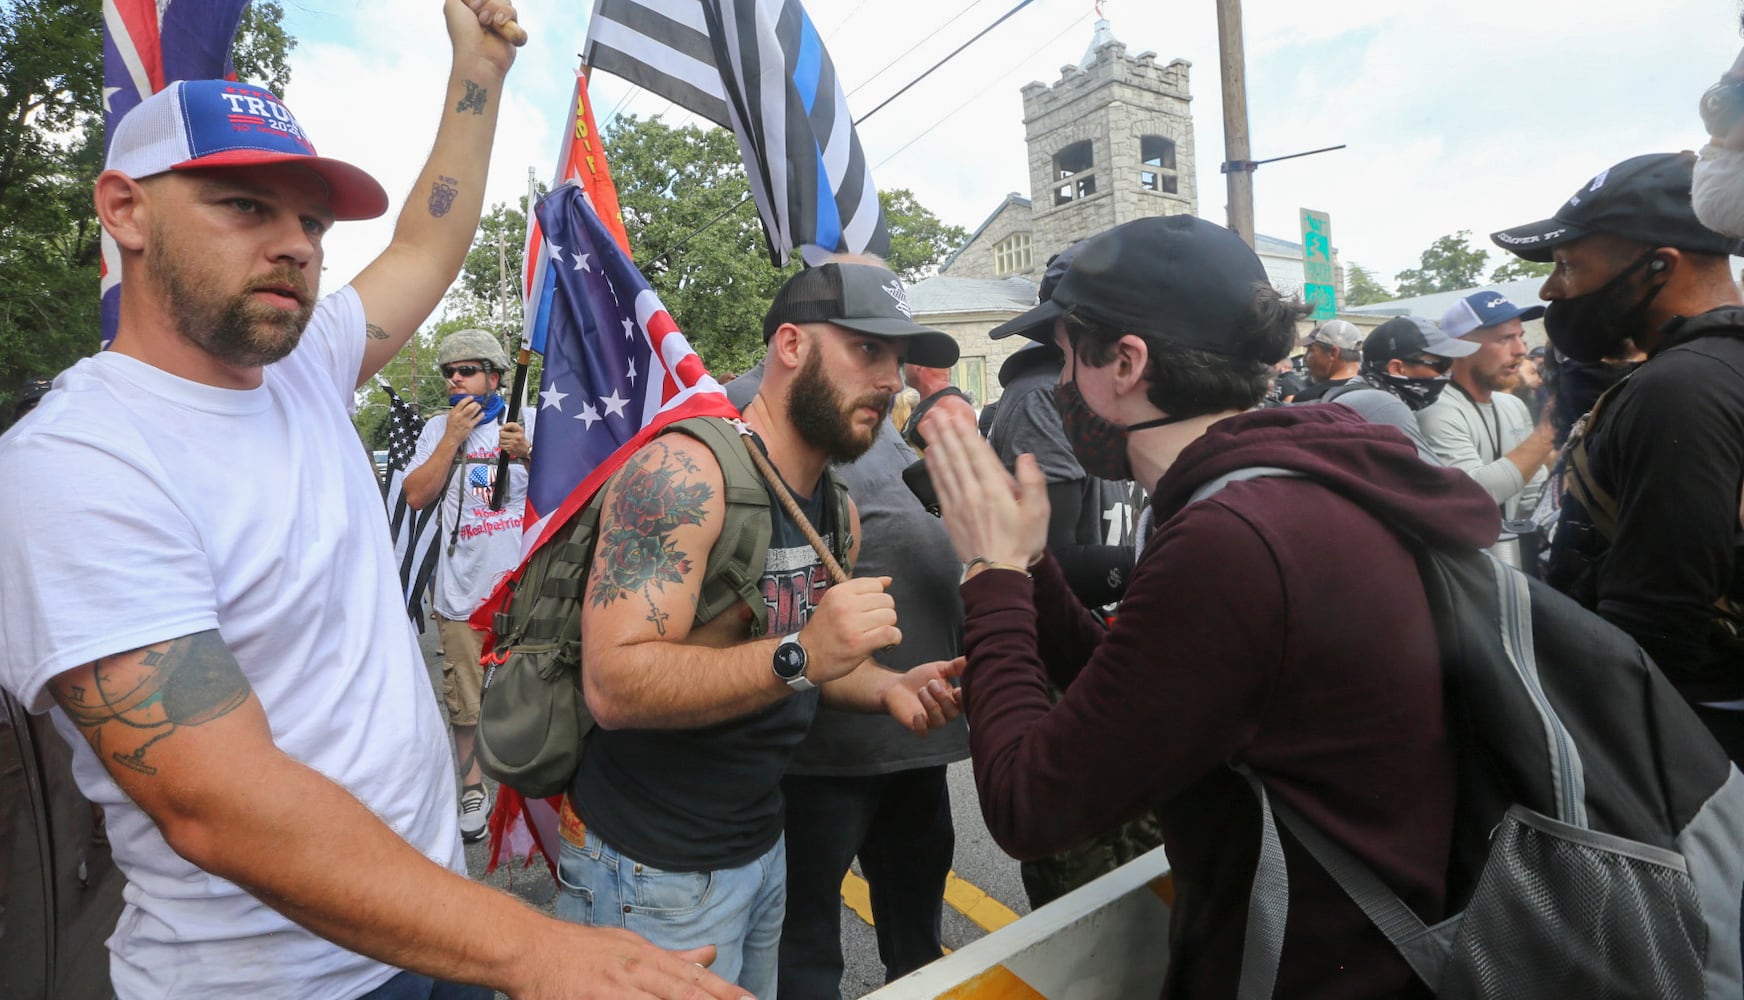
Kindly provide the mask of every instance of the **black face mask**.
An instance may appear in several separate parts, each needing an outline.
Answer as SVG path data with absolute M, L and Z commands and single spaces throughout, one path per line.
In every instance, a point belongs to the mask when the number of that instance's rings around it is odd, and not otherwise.
M 1396 375 L 1383 370 L 1377 373 L 1385 383 L 1413 412 L 1424 409 L 1434 403 L 1450 381 L 1450 375 L 1444 374 L 1428 377 L 1419 377 Z
M 1188 417 L 1167 416 L 1122 427 L 1096 414 L 1083 397 L 1076 384 L 1074 380 L 1054 386 L 1053 394 L 1054 404 L 1061 417 L 1063 429 L 1075 456 L 1088 475 L 1111 481 L 1132 480 L 1133 474 L 1127 448 L 1129 432 L 1175 423 Z
M 1589 293 L 1549 302 L 1544 317 L 1544 324 L 1550 340 L 1563 355 L 1577 362 L 1596 362 L 1616 353 L 1624 340 L 1641 332 L 1637 329 L 1640 319 L 1664 285 L 1653 286 L 1633 305 L 1623 305 L 1617 301 L 1617 293 L 1630 276 L 1654 260 L 1656 251 L 1649 251 L 1601 286 Z

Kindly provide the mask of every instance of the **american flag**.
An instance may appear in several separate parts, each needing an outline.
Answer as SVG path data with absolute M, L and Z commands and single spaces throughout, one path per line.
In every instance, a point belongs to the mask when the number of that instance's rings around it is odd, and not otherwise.
M 888 255 L 889 237 L 874 183 L 829 53 L 799 0 L 601 0 L 590 23 L 584 57 L 589 64 L 621 76 L 736 132 L 773 261 L 783 267 L 796 248 L 812 264 L 836 252 Z
M 104 0 L 105 76 L 103 94 L 105 117 L 105 150 L 119 120 L 146 97 L 177 80 L 235 78 L 230 54 L 234 35 L 248 0 Z M 119 314 L 120 257 L 118 249 L 106 232 L 102 237 L 101 338 L 105 348 L 114 337 Z
M 440 503 L 432 503 L 420 510 L 411 508 L 404 494 L 404 479 L 425 421 L 413 404 L 400 397 L 386 381 L 378 378 L 378 384 L 389 397 L 390 413 L 388 444 L 388 480 L 384 494 L 402 587 L 403 600 L 409 616 L 421 633 L 425 628 L 424 595 L 436 568 L 440 547 L 440 518 L 436 516 Z
M 598 216 L 579 182 L 571 181 L 550 192 L 535 208 L 542 238 L 536 259 L 543 264 L 550 286 L 548 308 L 527 307 L 544 325 L 527 339 L 545 347 L 536 438 L 530 466 L 521 565 L 506 577 L 470 620 L 474 628 L 489 630 L 533 553 L 585 505 L 632 453 L 673 422 L 693 416 L 738 417 L 738 412 L 706 369 L 656 295 Z M 490 820 L 493 870 L 503 852 L 531 859 L 535 846 L 555 869 L 558 797 L 533 802 L 502 786 Z

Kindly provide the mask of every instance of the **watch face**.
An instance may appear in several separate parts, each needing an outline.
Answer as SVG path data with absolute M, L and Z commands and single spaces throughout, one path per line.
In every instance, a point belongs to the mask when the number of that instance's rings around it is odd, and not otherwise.
M 781 644 L 774 653 L 774 668 L 782 678 L 791 680 L 803 674 L 806 664 L 806 653 L 801 645 L 789 642 Z

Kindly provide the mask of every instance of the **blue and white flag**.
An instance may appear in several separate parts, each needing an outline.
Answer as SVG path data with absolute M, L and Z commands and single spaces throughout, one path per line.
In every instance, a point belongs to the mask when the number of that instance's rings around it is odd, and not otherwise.
M 811 264 L 833 253 L 888 254 L 889 239 L 874 183 L 831 59 L 799 0 L 601 0 L 590 23 L 585 59 L 589 64 L 629 79 L 704 117 L 735 130 L 774 264 L 784 267 L 795 249 Z M 712 66 L 719 80 L 710 80 L 701 68 Z

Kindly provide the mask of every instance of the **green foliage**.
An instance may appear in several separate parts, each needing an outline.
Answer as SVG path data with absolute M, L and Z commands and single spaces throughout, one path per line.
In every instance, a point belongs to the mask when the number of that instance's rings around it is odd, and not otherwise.
M 13 394 L 24 377 L 51 376 L 98 349 L 100 328 L 98 284 L 101 243 L 90 194 L 102 164 L 103 21 L 101 5 L 93 0 L 13 0 L 0 6 L 0 412 L 9 413 Z M 280 29 L 281 0 L 258 0 L 244 15 L 234 58 L 243 79 L 260 80 L 279 91 L 289 79 L 287 55 L 296 42 Z
M 517 201 L 494 204 L 481 220 L 478 232 L 465 260 L 455 292 L 468 303 L 467 307 L 497 316 L 499 300 L 507 302 L 507 315 L 518 329 L 520 322 L 521 298 L 520 290 L 527 222 L 523 205 Z M 500 259 L 507 266 L 499 269 L 499 237 L 502 254 Z M 539 193 L 542 197 L 548 190 L 541 183 Z
M 1359 265 L 1351 264 L 1346 267 L 1346 282 L 1345 303 L 1350 306 L 1358 306 L 1388 301 L 1395 297 L 1367 269 Z
M 1457 233 L 1441 237 L 1422 253 L 1419 267 L 1400 272 L 1395 277 L 1398 284 L 1397 296 L 1402 298 L 1470 288 L 1481 284 L 1488 252 L 1470 244 L 1471 231 L 1462 230 Z
M 937 263 L 968 241 L 969 233 L 963 228 L 945 223 L 918 202 L 908 189 L 881 191 L 879 196 L 890 237 L 890 249 L 886 259 L 890 267 L 907 282 L 913 282 L 934 273 Z
M 251 0 L 242 15 L 232 49 L 232 56 L 238 80 L 257 84 L 282 96 L 290 80 L 289 54 L 297 47 L 297 41 L 282 28 L 283 8 L 281 0 Z
M 86 0 L 20 0 L 0 7 L 0 411 L 9 415 L 16 390 L 24 377 L 50 377 L 99 346 L 98 264 L 100 259 L 100 235 L 91 201 L 92 186 L 101 166 L 102 23 L 100 5 Z
M 1554 269 L 1554 264 L 1547 262 L 1542 263 L 1525 260 L 1521 258 L 1511 256 L 1507 260 L 1496 268 L 1490 278 L 1491 283 L 1500 283 L 1531 278 L 1547 278 Z

